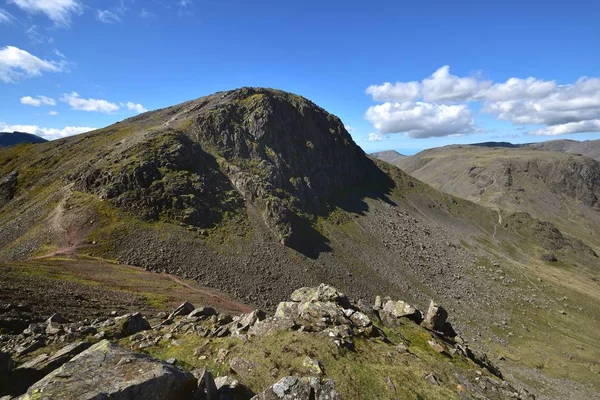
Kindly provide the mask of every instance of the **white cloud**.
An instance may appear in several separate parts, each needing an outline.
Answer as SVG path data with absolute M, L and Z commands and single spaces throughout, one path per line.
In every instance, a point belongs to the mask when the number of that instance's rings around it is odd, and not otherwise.
M 2 9 L 0 9 L 0 24 L 12 24 L 15 19 L 11 14 L 6 11 Z
M 24 78 L 36 76 L 40 76 L 44 72 L 62 72 L 68 70 L 68 64 L 64 61 L 50 61 L 41 59 L 25 51 L 13 46 L 8 46 L 0 49 L 0 80 L 6 83 L 14 83 Z
M 61 96 L 60 100 L 70 105 L 73 110 L 79 110 L 83 111 L 96 112 L 111 113 L 119 110 L 119 106 L 117 104 L 109 102 L 105 100 L 99 99 L 87 99 L 81 98 L 77 92 L 73 92 L 69 94 L 66 93 Z
M 491 102 L 487 102 L 483 108 L 484 112 L 496 115 L 500 120 L 507 120 L 518 125 L 546 125 L 550 127 L 558 125 L 564 125 L 600 119 L 600 78 L 581 78 L 575 84 L 555 86 L 553 90 L 545 89 L 543 94 L 525 96 L 521 99 Z M 593 127 L 593 124 L 581 123 L 558 129 L 543 129 L 536 131 L 538 135 L 542 132 L 557 132 L 570 133 L 587 132 L 583 131 L 574 132 L 575 127 Z M 561 133 L 547 133 L 552 135 L 563 134 Z
M 74 14 L 81 14 L 83 11 L 83 7 L 78 0 L 7 0 L 12 3 L 13 3 L 19 7 L 24 11 L 33 14 L 40 13 L 44 14 L 57 25 L 69 26 L 71 21 L 71 16 Z
M 43 128 L 36 125 L 10 125 L 0 122 L 0 131 L 12 132 L 15 131 L 29 133 L 51 140 L 74 135 L 91 131 L 97 128 L 85 127 L 78 127 L 68 126 L 62 129 L 52 128 Z
M 51 116 L 55 116 L 58 115 L 58 112 L 54 110 L 50 110 L 48 114 Z
M 138 113 L 143 113 L 149 111 L 145 108 L 140 104 L 136 104 L 132 102 L 127 102 L 126 105 L 128 109 L 134 111 Z
M 384 139 L 385 138 L 384 135 L 383 135 L 379 133 L 370 133 L 368 137 L 367 137 L 362 140 L 371 141 L 380 141 Z
M 37 107 L 42 105 L 47 105 L 52 106 L 56 105 L 56 103 L 54 99 L 46 96 L 44 96 L 39 95 L 34 98 L 30 96 L 25 96 L 20 99 L 20 102 L 25 105 L 35 106 Z
M 344 126 L 346 130 L 350 133 L 353 133 L 357 130 L 353 127 L 348 125 L 346 125 Z
M 397 82 L 394 84 L 387 82 L 381 85 L 371 85 L 366 89 L 366 93 L 372 96 L 375 101 L 390 101 L 401 102 L 417 100 L 421 94 L 421 87 L 419 82 L 411 81 L 413 82 Z
M 121 19 L 119 15 L 108 10 L 97 10 L 97 17 L 100 21 L 104 23 L 108 23 L 113 24 L 111 23 L 121 22 Z
M 487 81 L 480 81 L 474 77 L 460 77 L 450 74 L 450 67 L 446 65 L 440 68 L 431 75 L 431 77 L 427 78 L 422 81 L 422 91 L 424 100 L 430 102 L 445 102 L 468 101 L 473 99 L 476 95 L 490 86 L 491 82 Z
M 67 57 L 61 52 L 57 49 L 55 49 L 54 48 L 53 53 L 59 57 L 63 58 L 64 59 Z
M 422 130 L 417 129 L 414 134 L 408 133 L 411 137 L 442 136 L 461 133 L 462 128 L 472 129 L 474 125 L 468 123 L 470 112 L 466 104 L 460 104 L 461 110 L 455 109 L 456 113 L 448 113 L 452 108 L 444 108 L 444 104 L 476 102 L 482 103 L 482 111 L 492 115 L 501 120 L 509 121 L 516 125 L 543 125 L 540 129 L 530 132 L 537 135 L 554 135 L 597 131 L 597 122 L 600 118 L 600 78 L 581 78 L 572 84 L 559 85 L 555 82 L 529 77 L 524 79 L 513 77 L 501 83 L 494 83 L 474 76 L 461 77 L 450 74 L 450 66 L 444 66 L 420 82 L 400 82 L 369 86 L 365 91 L 377 101 L 387 101 L 383 105 L 371 107 L 367 113 L 367 117 L 381 133 L 406 132 L 412 126 L 409 112 L 424 112 L 423 104 L 432 103 L 424 115 L 431 116 L 434 109 L 436 118 L 422 122 Z M 432 123 L 438 117 L 453 122 L 445 129 Z M 447 133 L 457 129 L 459 132 Z M 428 126 L 433 128 L 427 133 Z M 395 104 L 389 102 L 400 102 Z
M 545 128 L 536 130 L 529 132 L 530 134 L 537 135 L 543 135 L 552 136 L 566 134 L 583 133 L 596 132 L 600 132 L 600 118 L 595 120 L 590 120 L 566 123 L 564 124 L 549 126 Z
M 470 109 L 465 105 L 440 105 L 422 102 L 387 103 L 370 107 L 366 113 L 366 117 L 375 127 L 380 134 L 403 133 L 412 138 L 438 137 L 452 135 L 469 133 L 474 131 L 473 119 Z
M 478 97 L 487 101 L 506 101 L 530 98 L 540 98 L 549 95 L 556 87 L 556 83 L 553 81 L 545 81 L 530 77 L 526 79 L 510 78 L 504 83 L 496 83 L 488 89 L 479 93 Z

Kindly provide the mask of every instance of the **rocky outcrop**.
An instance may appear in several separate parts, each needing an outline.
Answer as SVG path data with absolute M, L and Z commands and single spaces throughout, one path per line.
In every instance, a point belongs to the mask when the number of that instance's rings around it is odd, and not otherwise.
M 94 400 L 107 399 L 154 399 L 159 400 L 191 398 L 197 387 L 197 381 L 191 373 L 183 371 L 169 364 L 130 351 L 104 340 L 75 357 L 70 361 L 29 388 L 22 400 L 30 400 L 39 398 L 43 394 L 44 399 L 56 399 L 73 398 Z
M 93 193 L 104 199 L 109 200 L 118 206 L 129 210 L 143 219 L 154 221 L 162 219 L 201 228 L 211 227 L 222 220 L 224 212 L 237 213 L 243 206 L 243 200 L 222 172 L 213 156 L 204 151 L 201 145 L 179 132 L 167 131 L 128 150 L 119 161 L 121 167 L 115 170 L 113 166 L 90 167 L 71 175 L 69 179 L 75 182 L 76 187 L 80 190 Z
M 369 361 L 373 351 L 385 360 L 400 360 L 404 363 L 415 362 L 420 354 L 454 360 L 447 365 L 469 366 L 460 370 L 464 395 L 476 398 L 505 399 L 499 393 L 512 393 L 511 398 L 530 399 L 529 394 L 490 376 L 503 377 L 485 354 L 471 350 L 458 335 L 448 333 L 448 312 L 432 301 L 424 318 L 417 308 L 403 301 L 377 298 L 373 308 L 366 301 L 354 302 L 332 286 L 322 284 L 317 287 L 305 287 L 292 292 L 290 301 L 280 303 L 274 316 L 268 316 L 260 310 L 232 317 L 208 307 L 196 308 L 187 301 L 169 314 L 162 313 L 152 320 L 152 326 L 138 313 L 81 322 L 69 322 L 56 314 L 40 323 L 31 324 L 23 333 L 0 338 L 0 372 L 0 394 L 23 395 L 22 399 L 37 399 L 42 393 L 45 399 L 77 398 L 86 399 L 232 399 L 281 400 L 285 399 L 332 400 L 341 398 L 330 374 L 339 368 L 331 360 L 345 360 L 344 370 Z M 447 377 L 428 372 L 422 379 L 431 385 L 448 387 Z M 185 360 L 165 356 L 164 362 L 138 352 L 154 352 L 164 355 L 174 348 Z M 256 395 L 247 382 L 263 382 L 273 377 L 272 386 Z M 376 376 L 367 379 L 382 380 L 394 394 L 399 388 L 400 382 Z M 271 343 L 258 357 L 249 350 L 263 341 Z M 189 366 L 195 359 L 202 363 L 204 367 L 188 372 L 178 366 Z M 69 343 L 56 352 L 45 351 L 47 344 Z M 272 351 L 279 351 L 274 367 L 266 360 Z M 219 367 L 220 376 L 213 377 L 206 365 Z M 486 376 L 485 386 L 470 384 Z M 35 345 L 35 355 L 22 351 Z M 367 396 L 369 388 L 354 389 Z M 417 342 L 418 350 L 414 352 L 411 340 Z M 185 343 L 193 343 L 195 348 L 185 349 Z M 403 332 L 412 332 L 413 338 L 407 338 Z M 119 341 L 119 345 L 102 338 Z M 425 365 L 419 360 L 419 371 Z M 378 366 L 382 359 L 376 358 Z M 371 374 L 379 373 L 373 368 Z

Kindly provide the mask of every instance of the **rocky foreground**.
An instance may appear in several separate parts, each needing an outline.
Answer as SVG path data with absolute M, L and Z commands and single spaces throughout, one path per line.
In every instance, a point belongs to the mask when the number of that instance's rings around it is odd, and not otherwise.
M 533 395 L 502 380 L 502 374 L 484 355 L 470 349 L 448 321 L 448 312 L 432 301 L 425 314 L 406 302 L 377 297 L 374 303 L 353 302 L 333 287 L 322 284 L 318 287 L 297 289 L 289 301 L 280 303 L 274 315 L 268 316 L 259 310 L 232 317 L 208 307 L 197 308 L 186 302 L 169 314 L 161 313 L 147 320 L 142 314 L 111 315 L 91 321 L 69 322 L 57 313 L 44 319 L 25 305 L 5 305 L 0 311 L 0 366 L 0 399 L 305 399 L 384 398 L 535 399 Z

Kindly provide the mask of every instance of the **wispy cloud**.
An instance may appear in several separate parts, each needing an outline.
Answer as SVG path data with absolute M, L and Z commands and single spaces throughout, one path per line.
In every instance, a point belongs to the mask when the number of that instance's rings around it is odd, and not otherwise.
M 39 95 L 34 98 L 30 96 L 25 96 L 20 99 L 20 102 L 25 105 L 28 105 L 38 107 L 42 105 L 54 106 L 56 103 L 54 99 L 46 96 L 44 96 Z
M 59 61 L 52 61 L 41 59 L 33 55 L 26 51 L 13 46 L 8 46 L 0 49 L 0 81 L 7 83 L 15 83 L 22 79 L 30 77 L 39 76 L 44 72 L 63 72 L 68 71 L 69 64 L 63 60 Z
M 77 0 L 8 0 L 9 3 L 13 3 L 24 11 L 31 14 L 44 14 L 58 26 L 70 26 L 72 16 L 83 13 L 83 5 Z
M 11 14 L 6 11 L 2 9 L 0 9 L 0 24 L 12 24 L 16 20 Z
M 34 44 L 53 43 L 54 39 L 53 38 L 40 33 L 36 25 L 32 25 L 32 26 L 28 28 L 25 32 L 25 34 L 29 37 L 30 41 Z
M 121 22 L 121 19 L 119 15 L 108 10 L 97 10 L 97 17 L 101 22 L 106 23 L 113 24 L 111 23 Z
M 119 110 L 119 106 L 106 100 L 100 99 L 93 99 L 91 98 L 87 99 L 81 98 L 77 92 L 73 92 L 71 93 L 66 93 L 61 96 L 60 100 L 68 104 L 74 110 L 93 112 L 111 113 Z

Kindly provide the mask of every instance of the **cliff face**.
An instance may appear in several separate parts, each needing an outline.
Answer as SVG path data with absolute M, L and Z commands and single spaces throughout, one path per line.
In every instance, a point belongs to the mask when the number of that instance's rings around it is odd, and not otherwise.
M 271 89 L 245 88 L 202 98 L 167 110 L 170 116 L 166 122 L 153 130 L 149 138 L 122 152 L 107 155 L 108 162 L 100 162 L 75 174 L 71 178 L 79 189 L 108 199 L 118 206 L 127 208 L 146 220 L 164 219 L 202 228 L 211 227 L 222 220 L 225 213 L 243 214 L 244 199 L 260 209 L 265 222 L 277 235 L 283 244 L 294 246 L 303 239 L 297 235 L 302 213 L 323 213 L 330 197 L 339 191 L 362 183 L 376 174 L 377 168 L 354 143 L 339 119 L 302 97 Z M 128 121 L 135 126 L 144 125 L 155 116 L 150 113 Z

